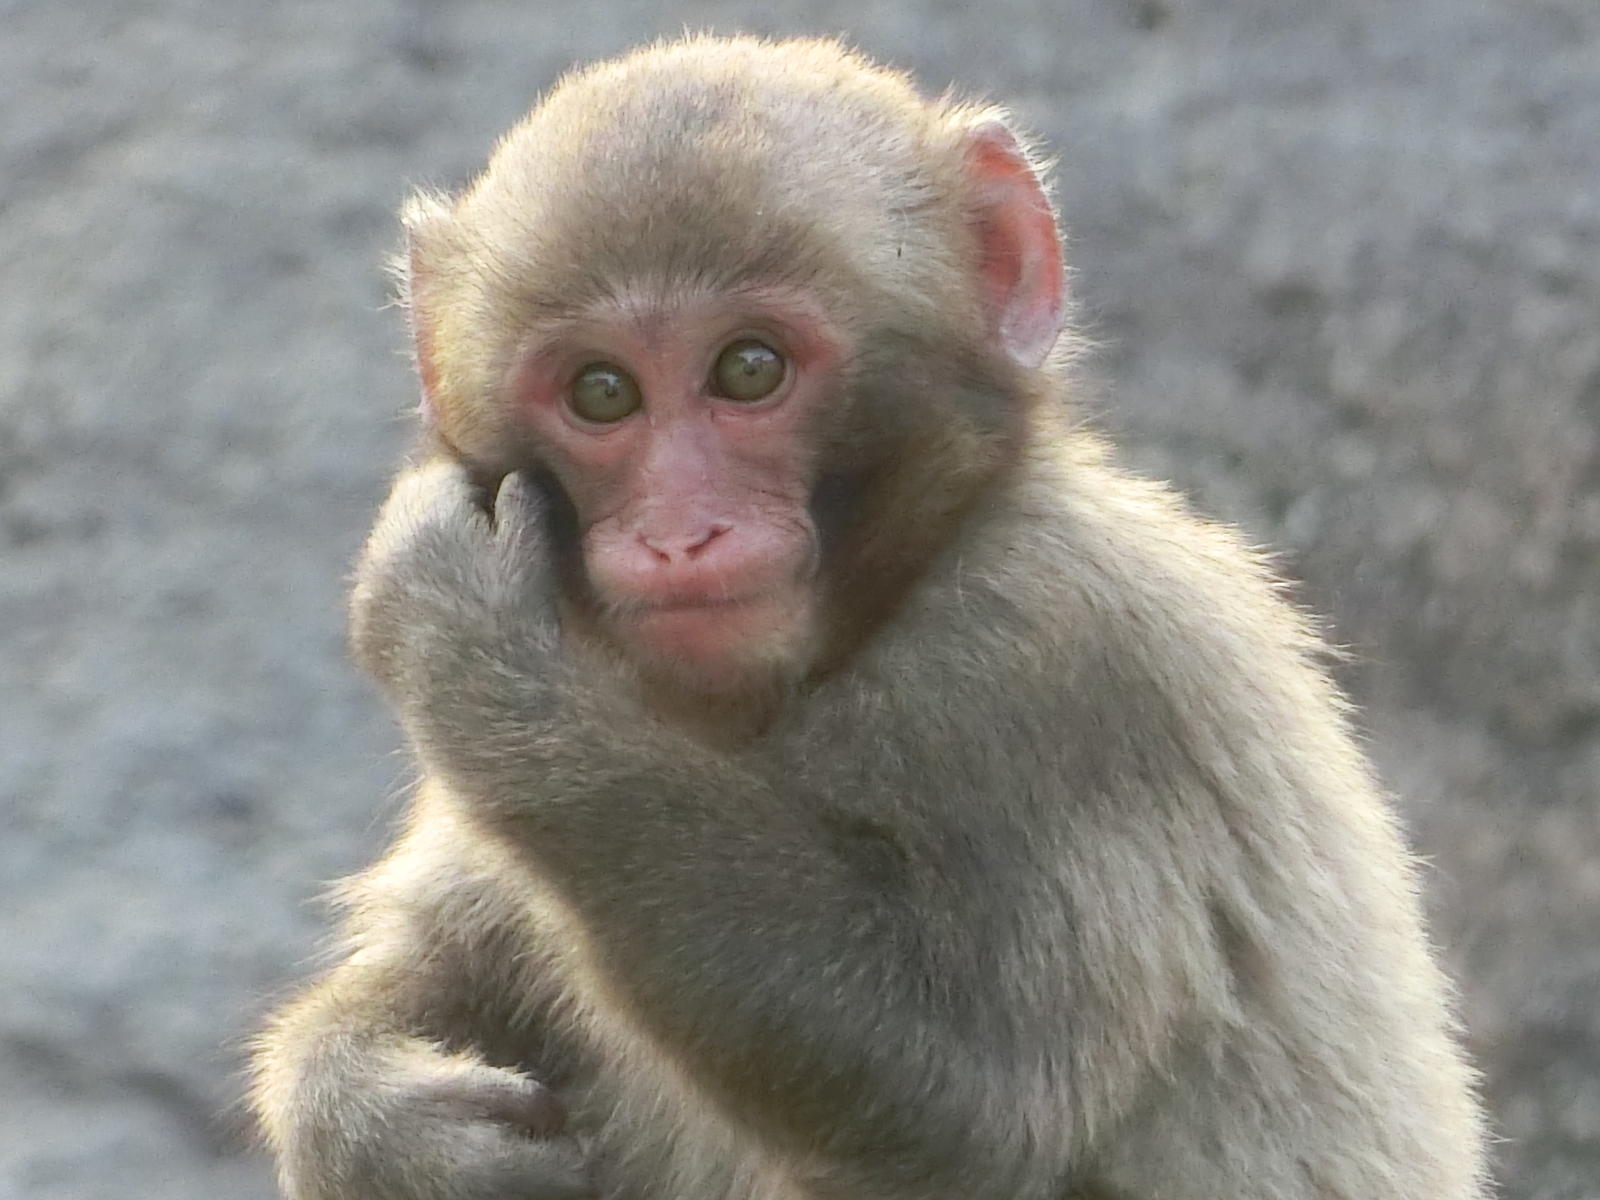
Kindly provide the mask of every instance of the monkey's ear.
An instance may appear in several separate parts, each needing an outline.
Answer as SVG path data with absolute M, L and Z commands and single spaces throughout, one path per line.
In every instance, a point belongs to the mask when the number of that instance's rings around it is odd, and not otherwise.
M 1065 278 L 1056 219 L 1037 172 L 1013 133 L 998 119 L 990 117 L 966 131 L 962 159 L 971 190 L 970 213 L 979 238 L 981 283 L 992 331 L 1005 351 L 1021 366 L 1032 368 L 1043 363 L 1063 327 L 1066 310 Z
M 439 343 L 437 300 L 438 281 L 436 263 L 452 227 L 450 205 L 443 197 L 427 193 L 419 193 L 408 200 L 402 212 L 402 222 L 406 236 L 405 253 L 394 263 L 413 338 L 415 359 L 423 396 L 423 413 L 430 423 L 436 421 L 440 410 L 442 369 L 437 350 Z

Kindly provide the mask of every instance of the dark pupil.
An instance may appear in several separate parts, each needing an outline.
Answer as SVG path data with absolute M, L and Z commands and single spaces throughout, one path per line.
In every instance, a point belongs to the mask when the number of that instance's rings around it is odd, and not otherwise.
M 760 375 L 771 362 L 772 352 L 763 347 L 747 346 L 736 351 L 736 368 L 745 378 L 753 379 Z

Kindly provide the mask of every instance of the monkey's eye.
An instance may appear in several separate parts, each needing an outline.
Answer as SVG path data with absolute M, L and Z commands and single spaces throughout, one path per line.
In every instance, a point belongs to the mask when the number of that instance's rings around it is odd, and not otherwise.
M 643 400 L 637 383 L 620 368 L 604 363 L 593 363 L 584 367 L 572 385 L 569 404 L 573 412 L 584 420 L 596 423 L 615 423 L 639 409 Z
M 753 402 L 765 398 L 776 390 L 784 380 L 786 367 L 784 358 L 771 347 L 756 339 L 741 339 L 727 346 L 718 357 L 713 369 L 712 387 L 715 393 L 725 398 L 742 402 Z

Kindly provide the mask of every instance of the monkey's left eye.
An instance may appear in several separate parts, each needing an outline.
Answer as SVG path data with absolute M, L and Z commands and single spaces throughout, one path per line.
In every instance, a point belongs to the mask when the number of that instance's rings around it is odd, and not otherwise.
M 727 399 L 744 402 L 753 402 L 767 397 L 781 385 L 786 373 L 786 363 L 782 356 L 770 346 L 756 339 L 742 339 L 727 346 L 718 357 L 713 369 L 712 388 L 715 393 Z

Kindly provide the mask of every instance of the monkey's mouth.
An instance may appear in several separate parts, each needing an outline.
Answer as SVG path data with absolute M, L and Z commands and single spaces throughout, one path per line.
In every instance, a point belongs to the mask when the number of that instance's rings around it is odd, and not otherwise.
M 648 619 L 654 616 L 697 613 L 708 614 L 741 608 L 754 604 L 766 602 L 771 598 L 761 595 L 746 596 L 721 596 L 715 597 L 695 596 L 675 598 L 641 604 L 636 611 L 636 617 Z
M 806 622 L 806 605 L 794 593 L 764 592 L 740 596 L 680 596 L 637 606 L 626 624 L 640 647 L 665 658 L 709 664 L 770 658 L 775 654 L 785 655 Z

